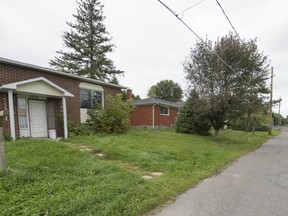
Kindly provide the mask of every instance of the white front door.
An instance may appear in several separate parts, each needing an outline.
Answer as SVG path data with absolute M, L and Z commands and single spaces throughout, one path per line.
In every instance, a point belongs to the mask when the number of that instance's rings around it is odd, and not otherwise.
M 48 136 L 47 129 L 47 120 L 46 107 L 46 103 L 47 102 L 43 101 L 30 100 L 29 102 L 30 122 L 31 137 L 46 137 Z

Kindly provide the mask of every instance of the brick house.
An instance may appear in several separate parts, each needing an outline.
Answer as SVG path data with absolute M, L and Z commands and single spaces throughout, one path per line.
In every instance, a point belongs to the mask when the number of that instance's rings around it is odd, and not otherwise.
M 11 134 L 12 139 L 20 137 L 48 137 L 49 131 L 56 131 L 58 136 L 64 136 L 66 139 L 68 135 L 67 123 L 67 119 L 77 124 L 85 122 L 88 118 L 87 111 L 92 106 L 95 101 L 101 104 L 103 108 L 106 106 L 106 98 L 108 94 L 114 96 L 122 91 L 120 89 L 127 89 L 126 87 L 99 81 L 42 67 L 2 58 L 0 58 L 0 114 L 4 114 L 3 129 Z
M 134 101 L 134 105 L 137 107 L 133 110 L 132 114 L 131 123 L 132 127 L 136 128 L 140 127 L 150 128 L 154 128 L 169 127 L 174 126 L 175 123 L 177 118 L 178 113 L 180 109 L 184 104 L 183 102 L 170 102 L 165 100 L 153 98 L 145 98 L 147 99 L 138 100 Z

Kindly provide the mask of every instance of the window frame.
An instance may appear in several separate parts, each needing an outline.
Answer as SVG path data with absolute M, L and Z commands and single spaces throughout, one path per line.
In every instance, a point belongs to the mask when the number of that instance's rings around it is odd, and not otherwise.
M 95 104 L 93 98 L 95 91 L 97 94 L 98 92 L 100 96 L 101 94 L 101 104 L 100 104 L 103 109 L 104 107 L 104 92 L 102 91 L 98 91 L 93 89 L 81 88 L 80 89 L 80 109 L 92 109 Z M 90 100 L 89 102 L 90 106 L 88 108 L 87 106 L 85 107 L 82 106 L 81 91 L 84 91 L 82 90 L 87 91 L 89 92 L 89 96 Z
M 29 115 L 28 100 L 25 98 L 19 97 L 18 96 L 17 101 L 18 117 L 19 129 L 22 130 L 29 130 Z M 22 105 L 20 101 L 24 102 L 24 106 Z M 25 121 L 23 125 L 23 120 Z M 22 127 L 25 125 L 27 127 Z
M 170 107 L 168 106 L 160 105 L 160 115 L 163 116 L 169 116 L 170 114 Z M 167 113 L 165 112 L 166 113 L 162 113 L 162 108 L 167 109 Z

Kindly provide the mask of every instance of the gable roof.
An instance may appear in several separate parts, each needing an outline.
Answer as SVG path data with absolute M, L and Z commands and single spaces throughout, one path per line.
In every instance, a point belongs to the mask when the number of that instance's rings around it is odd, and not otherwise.
M 5 84 L 1 86 L 0 87 L 0 91 L 1 89 L 8 90 L 17 90 L 17 86 L 18 87 L 22 85 L 29 84 L 41 81 L 42 82 L 48 85 L 54 89 L 55 89 L 63 94 L 63 96 L 68 97 L 74 97 L 74 95 L 64 89 L 47 79 L 43 77 L 37 77 L 39 78 L 35 78 L 21 81 Z
M 185 103 L 183 102 L 171 102 L 166 100 L 155 98 L 147 98 L 145 99 L 137 100 L 132 103 L 136 106 L 155 105 L 154 104 L 158 105 L 162 105 L 172 107 L 179 108 L 183 106 L 184 106 Z
M 123 86 L 115 84 L 105 82 L 89 78 L 72 74 L 59 71 L 53 69 L 26 63 L 21 62 L 13 60 L 0 57 L 0 63 L 8 65 L 17 66 L 23 68 L 25 68 L 40 71 L 49 73 L 62 76 L 71 78 L 86 82 L 92 83 L 104 86 L 106 86 L 123 89 L 128 89 L 128 87 Z

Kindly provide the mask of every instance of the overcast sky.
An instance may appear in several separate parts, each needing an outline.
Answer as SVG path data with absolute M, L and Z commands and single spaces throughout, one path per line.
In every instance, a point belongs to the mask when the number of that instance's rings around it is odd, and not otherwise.
M 142 98 L 146 97 L 149 87 L 164 79 L 171 79 L 181 85 L 184 90 L 187 86 L 182 64 L 191 49 L 196 41 L 196 37 L 156 0 L 102 0 L 101 2 L 104 6 L 105 24 L 112 38 L 112 42 L 116 45 L 115 50 L 111 57 L 114 61 L 117 68 L 125 71 L 125 76 L 120 78 L 121 85 L 129 87 Z M 76 0 L 0 0 L 0 57 L 2 57 L 46 67 L 50 67 L 48 63 L 55 55 L 57 50 L 63 49 L 62 35 L 65 30 L 69 30 L 66 21 L 73 21 L 72 14 L 76 12 L 77 5 Z M 255 0 L 219 0 L 232 23 L 242 38 L 258 38 L 258 45 L 261 51 L 268 55 L 274 68 L 274 99 L 282 98 L 281 114 L 285 117 L 288 113 L 288 99 L 287 94 L 288 90 L 287 79 L 288 65 L 287 61 L 288 53 L 288 18 L 287 14 L 288 2 L 284 0 L 271 1 Z M 232 31 L 231 27 L 218 6 L 215 0 L 161 0 L 170 7 L 200 36 L 214 41 Z M 182 11 L 199 2 L 201 3 L 187 11 L 183 15 Z M 278 113 L 278 106 L 273 108 Z

